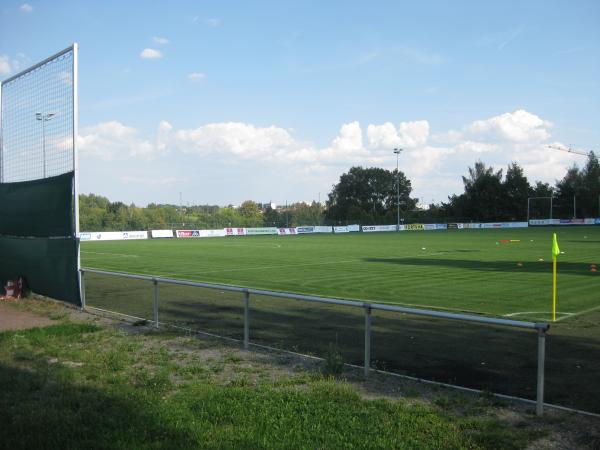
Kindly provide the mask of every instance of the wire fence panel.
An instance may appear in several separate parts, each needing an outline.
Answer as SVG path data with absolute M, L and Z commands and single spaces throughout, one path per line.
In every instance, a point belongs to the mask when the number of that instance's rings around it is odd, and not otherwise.
M 238 292 L 230 292 L 191 286 L 183 286 L 160 282 L 158 286 L 159 298 L 158 314 L 160 323 L 179 326 L 190 330 L 208 333 L 239 340 L 243 339 L 243 294 Z
M 417 317 L 407 314 L 396 314 L 384 311 L 374 311 L 372 321 L 373 337 L 372 359 L 376 368 L 424 379 L 534 400 L 536 395 L 536 371 L 537 367 L 535 335 L 530 331 L 489 325 L 423 317 Z
M 561 327 L 548 335 L 548 349 L 546 366 L 548 374 L 546 385 L 547 398 L 549 402 L 600 414 L 600 347 L 596 332 L 600 319 L 600 310 L 591 313 L 581 327 Z
M 1 84 L 0 175 L 0 183 L 26 181 L 59 175 L 74 170 L 75 124 L 75 47 L 73 46 L 11 78 Z
M 542 415 L 544 404 L 546 330 L 548 324 L 395 306 L 256 289 L 248 289 L 204 283 L 84 269 L 88 306 L 153 321 L 157 325 L 170 325 L 244 342 L 244 348 L 250 343 L 323 358 L 338 367 L 342 362 L 363 367 L 365 376 L 369 376 L 369 367 L 445 384 L 533 400 L 538 415 Z
M 326 357 L 332 353 L 339 354 L 346 363 L 362 365 L 364 333 L 363 326 L 363 311 L 358 308 L 350 308 L 339 305 L 333 305 L 252 294 L 250 298 L 250 342 L 320 357 Z
M 153 320 L 153 285 L 151 281 L 104 275 L 92 273 L 85 273 L 85 297 L 87 306 L 126 315 L 151 321 Z

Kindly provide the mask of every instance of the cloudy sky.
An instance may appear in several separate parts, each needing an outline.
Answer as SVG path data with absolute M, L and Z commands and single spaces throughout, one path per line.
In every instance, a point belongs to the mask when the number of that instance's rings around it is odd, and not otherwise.
M 181 191 L 184 203 L 238 204 L 247 199 L 279 203 L 325 199 L 333 184 L 353 165 L 396 168 L 395 147 L 401 147 L 400 167 L 413 182 L 413 195 L 426 202 L 446 200 L 450 194 L 463 192 L 461 177 L 477 159 L 501 169 L 516 160 L 530 179 L 554 183 L 572 163 L 582 164 L 586 158 L 547 148 L 550 144 L 600 152 L 600 1 L 423 1 L 419 2 L 377 1 L 234 1 L 214 2 L 186 1 L 31 1 L 26 3 L 4 0 L 0 6 L 0 81 L 76 41 L 79 45 L 81 190 L 129 203 L 178 202 Z

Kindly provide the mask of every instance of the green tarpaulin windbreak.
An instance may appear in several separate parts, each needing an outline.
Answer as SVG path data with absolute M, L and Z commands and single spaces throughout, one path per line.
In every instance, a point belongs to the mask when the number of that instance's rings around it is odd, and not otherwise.
M 0 281 L 3 287 L 6 281 L 20 276 L 24 277 L 29 288 L 39 294 L 80 305 L 80 298 L 77 268 L 77 242 L 73 235 L 73 171 L 63 175 L 44 179 L 24 182 L 0 184 Z
M 0 236 L 41 237 L 68 237 L 73 235 L 73 172 L 57 176 L 33 181 L 0 184 Z

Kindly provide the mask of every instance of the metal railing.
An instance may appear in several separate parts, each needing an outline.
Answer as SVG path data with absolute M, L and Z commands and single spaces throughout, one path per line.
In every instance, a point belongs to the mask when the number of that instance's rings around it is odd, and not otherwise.
M 366 379 L 373 368 L 371 366 L 371 335 L 372 311 L 376 310 L 400 313 L 442 319 L 446 319 L 537 331 L 537 363 L 536 396 L 535 402 L 537 415 L 542 415 L 544 406 L 545 348 L 545 338 L 550 324 L 543 322 L 530 322 L 482 316 L 471 314 L 455 313 L 375 303 L 265 290 L 174 279 L 92 269 L 81 268 L 82 308 L 101 309 L 86 306 L 85 273 L 138 280 L 151 281 L 153 286 L 153 323 L 156 328 L 160 327 L 159 316 L 159 284 L 186 286 L 224 291 L 242 293 L 244 297 L 243 306 L 243 349 L 249 349 L 250 345 L 258 345 L 250 343 L 250 295 L 256 295 L 298 300 L 333 305 L 339 305 L 347 307 L 362 308 L 364 312 L 364 360 L 362 368 Z M 458 388 L 474 392 L 482 391 L 444 383 L 434 382 L 440 385 Z M 531 400 L 500 394 L 493 394 L 499 397 L 531 402 Z M 416 379 L 408 376 L 405 378 Z M 231 339 L 238 342 L 238 339 Z

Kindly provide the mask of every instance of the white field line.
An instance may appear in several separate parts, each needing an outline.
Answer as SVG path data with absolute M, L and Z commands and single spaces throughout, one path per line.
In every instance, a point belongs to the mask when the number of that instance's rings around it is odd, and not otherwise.
M 593 311 L 600 309 L 600 305 L 598 305 L 598 306 L 574 313 L 570 313 L 570 315 L 565 317 L 558 318 L 556 321 L 558 321 L 563 320 L 567 318 L 574 317 L 592 312 Z
M 522 312 L 518 312 L 506 314 L 503 315 L 503 317 L 512 317 L 521 315 L 525 315 L 540 314 L 540 315 L 551 314 L 551 312 L 549 311 L 524 311 Z M 562 315 L 566 316 L 556 321 L 561 320 L 567 317 L 570 317 L 574 315 L 574 313 L 564 312 L 557 312 L 557 315 Z

